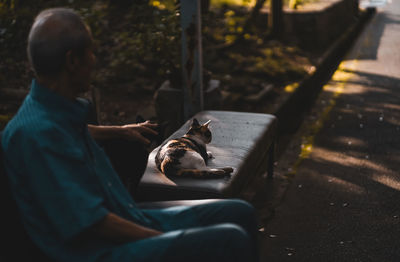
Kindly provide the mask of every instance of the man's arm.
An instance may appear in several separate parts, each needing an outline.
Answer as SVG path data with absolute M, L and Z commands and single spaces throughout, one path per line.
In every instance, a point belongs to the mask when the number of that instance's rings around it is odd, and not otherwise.
M 145 227 L 137 224 L 128 220 L 122 218 L 113 213 L 108 213 L 102 220 L 92 226 L 89 230 L 100 236 L 111 240 L 119 243 L 123 243 L 135 241 L 143 239 L 160 235 L 162 232 Z
M 104 126 L 88 125 L 88 129 L 92 137 L 99 140 L 104 139 L 117 138 L 121 138 L 138 141 L 145 145 L 148 145 L 152 142 L 144 135 L 155 136 L 158 134 L 154 129 L 159 125 L 147 121 L 139 124 L 133 124 L 118 126 Z

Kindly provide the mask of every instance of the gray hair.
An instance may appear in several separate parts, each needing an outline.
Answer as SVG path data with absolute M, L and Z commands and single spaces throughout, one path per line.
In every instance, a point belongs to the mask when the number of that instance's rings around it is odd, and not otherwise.
M 35 19 L 29 34 L 27 50 L 30 63 L 33 69 L 38 76 L 54 76 L 61 72 L 65 67 L 66 53 L 71 50 L 77 56 L 83 57 L 86 49 L 92 45 L 92 40 L 89 29 L 79 15 L 71 9 L 63 8 L 54 8 L 42 11 Z

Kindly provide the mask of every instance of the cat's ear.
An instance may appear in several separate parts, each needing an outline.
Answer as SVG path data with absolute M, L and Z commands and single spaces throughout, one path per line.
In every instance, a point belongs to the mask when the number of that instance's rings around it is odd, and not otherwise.
M 195 117 L 192 121 L 191 127 L 199 127 L 200 125 L 197 119 Z
M 212 120 L 209 120 L 204 124 L 201 126 L 208 127 L 211 121 Z

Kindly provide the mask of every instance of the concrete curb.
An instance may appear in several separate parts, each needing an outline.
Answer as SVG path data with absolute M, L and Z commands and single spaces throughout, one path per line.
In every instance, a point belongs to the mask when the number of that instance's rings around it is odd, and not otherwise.
M 357 22 L 348 29 L 324 54 L 321 58 L 314 73 L 295 85 L 294 91 L 282 98 L 283 100 L 271 108 L 270 113 L 275 115 L 279 118 L 278 134 L 292 133 L 298 127 L 301 122 L 302 114 L 311 106 L 325 82 L 329 79 L 348 50 L 364 27 L 367 21 L 372 17 L 375 12 L 374 8 L 364 11 L 360 11 L 360 15 Z

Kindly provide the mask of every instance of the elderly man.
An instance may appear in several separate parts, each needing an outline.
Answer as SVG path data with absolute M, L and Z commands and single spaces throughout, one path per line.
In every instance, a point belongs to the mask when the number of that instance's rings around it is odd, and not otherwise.
M 189 207 L 175 207 L 166 209 L 144 210 L 139 209 L 121 182 L 103 150 L 97 145 L 91 136 L 102 137 L 125 135 L 148 144 L 143 134 L 154 132 L 150 123 L 120 127 L 99 127 L 86 125 L 88 105 L 76 97 L 81 93 L 88 90 L 92 70 L 95 62 L 90 31 L 79 16 L 70 9 L 57 8 L 43 11 L 36 18 L 29 34 L 28 45 L 29 59 L 37 78 L 32 82 L 30 92 L 17 114 L 8 124 L 2 138 L 6 166 L 11 188 L 27 232 L 35 244 L 49 257 L 56 261 L 119 261 L 253 261 L 257 260 L 256 243 L 256 226 L 253 208 L 246 202 L 239 200 L 225 200 Z

